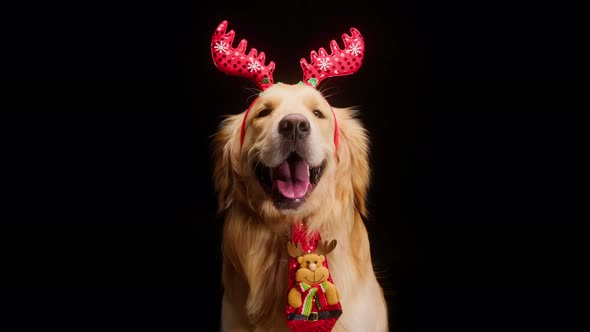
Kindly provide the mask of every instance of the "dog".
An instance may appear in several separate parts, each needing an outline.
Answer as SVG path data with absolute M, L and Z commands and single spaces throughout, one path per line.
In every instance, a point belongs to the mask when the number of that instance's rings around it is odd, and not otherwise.
M 317 87 L 327 69 L 319 64 L 329 56 L 325 50 L 313 51 L 311 64 L 301 59 L 305 80 L 297 84 L 273 83 L 274 61 L 266 66 L 264 53 L 253 49 L 247 54 L 245 39 L 233 49 L 234 30 L 226 33 L 227 21 L 223 21 L 215 31 L 212 43 L 212 56 L 217 67 L 228 74 L 243 76 L 256 82 L 262 91 L 246 110 L 238 114 L 226 115 L 212 139 L 214 186 L 218 196 L 219 211 L 223 216 L 221 277 L 223 288 L 221 331 L 290 331 L 285 315 L 288 288 L 290 255 L 287 247 L 294 225 L 305 225 L 308 234 L 320 234 L 323 239 L 335 239 L 338 243 L 327 256 L 330 274 L 338 290 L 342 313 L 335 322 L 331 331 L 388 331 L 387 307 L 384 295 L 372 264 L 369 236 L 364 223 L 367 214 L 366 197 L 371 178 L 369 137 L 356 109 L 332 107 Z M 358 54 L 359 48 L 364 46 L 360 33 L 351 28 L 352 36 L 344 35 L 345 45 L 353 50 L 347 54 L 332 40 L 332 62 L 339 61 L 338 56 L 357 56 L 352 61 L 356 67 L 343 67 L 342 76 L 357 71 L 364 54 Z M 331 76 L 340 76 L 333 71 Z

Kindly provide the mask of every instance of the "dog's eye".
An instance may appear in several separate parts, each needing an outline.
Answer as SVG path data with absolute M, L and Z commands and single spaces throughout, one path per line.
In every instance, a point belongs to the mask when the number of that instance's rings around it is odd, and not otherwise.
M 317 118 L 325 118 L 325 117 L 322 112 L 318 110 L 314 110 L 313 113 Z
M 317 264 L 319 262 L 315 261 L 314 260 L 314 264 Z
M 260 118 L 268 116 L 271 112 L 272 110 L 270 108 L 266 108 L 262 110 L 256 115 L 256 118 Z
M 310 263 L 310 261 L 305 262 L 309 265 Z

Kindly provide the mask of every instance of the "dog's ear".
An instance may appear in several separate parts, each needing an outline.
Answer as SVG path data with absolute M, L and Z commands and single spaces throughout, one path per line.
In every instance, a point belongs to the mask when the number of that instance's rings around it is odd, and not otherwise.
M 243 114 L 238 114 L 225 117 L 213 137 L 213 162 L 214 186 L 218 195 L 219 211 L 227 209 L 232 204 L 237 183 L 238 164 L 240 148 L 239 136 Z
M 369 162 L 369 144 L 370 142 L 367 131 L 357 117 L 357 111 L 346 108 L 333 108 L 338 122 L 339 132 L 339 143 L 337 151 L 337 156 L 338 164 L 337 171 L 338 183 L 345 185 L 351 184 L 354 197 L 354 204 L 360 214 L 366 218 L 366 198 L 368 187 L 370 183 L 371 173 Z

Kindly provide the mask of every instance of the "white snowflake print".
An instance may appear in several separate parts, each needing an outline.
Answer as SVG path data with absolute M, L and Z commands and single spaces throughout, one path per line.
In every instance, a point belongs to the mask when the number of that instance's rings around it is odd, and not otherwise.
M 327 58 L 320 58 L 319 61 L 319 68 L 322 70 L 327 70 L 331 67 L 331 63 L 329 59 L 329 58 L 325 57 Z
M 361 53 L 361 49 L 362 49 L 359 43 L 357 42 L 358 43 L 351 44 L 347 50 L 345 51 L 348 53 L 352 54 L 353 56 L 357 56 Z
M 251 72 L 257 72 L 261 70 L 262 68 L 262 67 L 259 62 L 253 59 L 250 59 L 250 61 L 247 66 L 248 70 Z
M 218 53 L 224 53 L 228 51 L 229 46 L 226 42 L 222 41 L 219 41 L 215 43 L 214 48 Z

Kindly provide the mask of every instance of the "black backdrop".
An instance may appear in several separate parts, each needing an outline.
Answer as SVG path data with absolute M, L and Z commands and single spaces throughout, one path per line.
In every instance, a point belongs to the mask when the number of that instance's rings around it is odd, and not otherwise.
M 2 113 L 0 121 L 2 216 L 0 227 L 1 325 L 12 325 L 14 331 L 47 326 L 63 331 L 214 331 L 218 327 L 220 295 L 219 219 L 211 183 L 210 138 L 223 114 L 242 111 L 251 95 L 249 82 L 222 74 L 212 64 L 209 51 L 210 35 L 221 20 L 228 19 L 231 28 L 277 63 L 274 79 L 295 84 L 300 78 L 299 59 L 355 26 L 365 35 L 367 52 L 363 67 L 356 75 L 328 80 L 323 87 L 335 106 L 359 105 L 362 120 L 371 133 L 373 181 L 369 197 L 369 230 L 374 258 L 389 304 L 393 331 L 588 331 L 588 215 L 588 62 L 586 23 L 582 10 L 562 2 L 560 6 L 502 1 L 488 3 L 448 1 L 346 2 L 311 1 L 254 3 L 194 2 L 55 3 L 12 5 L 2 11 Z

